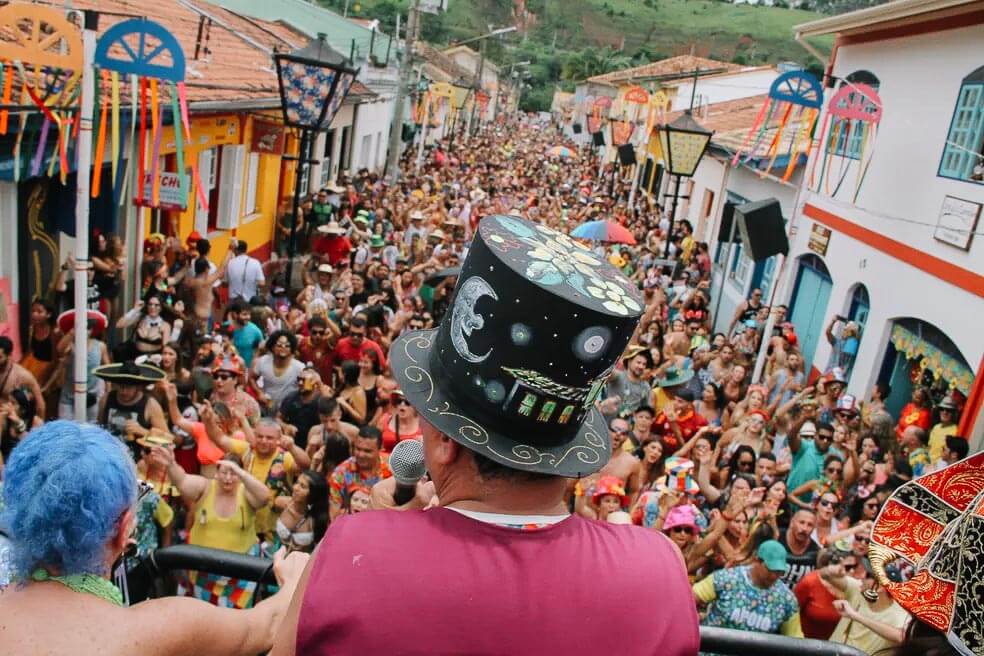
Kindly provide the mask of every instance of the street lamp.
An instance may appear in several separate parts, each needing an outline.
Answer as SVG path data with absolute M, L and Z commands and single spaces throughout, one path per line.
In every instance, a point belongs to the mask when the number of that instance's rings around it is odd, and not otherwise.
M 707 130 L 693 119 L 690 110 L 686 110 L 683 114 L 668 124 L 657 126 L 659 143 L 666 170 L 676 177 L 668 232 L 665 238 L 664 258 L 669 258 L 669 249 L 679 194 L 681 178 L 693 176 L 710 142 L 713 132 Z
M 319 33 L 316 40 L 310 42 L 304 47 L 291 53 L 277 53 L 273 56 L 277 71 L 284 123 L 288 126 L 299 129 L 301 137 L 296 167 L 285 288 L 290 289 L 293 262 L 296 249 L 296 233 L 302 178 L 310 162 L 313 143 L 313 133 L 327 130 L 342 104 L 349 91 L 358 71 L 350 67 L 345 57 L 333 50 L 325 41 L 325 34 Z

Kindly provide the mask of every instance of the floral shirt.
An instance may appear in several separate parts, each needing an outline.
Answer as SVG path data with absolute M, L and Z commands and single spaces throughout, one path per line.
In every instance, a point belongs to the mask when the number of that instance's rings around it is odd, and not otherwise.
M 337 507 L 342 507 L 356 488 L 363 486 L 369 488 L 381 480 L 392 476 L 388 463 L 388 455 L 380 453 L 378 467 L 368 476 L 364 476 L 360 470 L 354 457 L 350 457 L 335 468 L 329 478 L 329 496 L 331 503 Z
M 142 558 L 158 548 L 159 544 L 158 526 L 164 528 L 171 524 L 175 513 L 156 491 L 151 491 L 142 497 L 139 502 L 136 514 L 136 530 L 134 538 L 136 543 L 138 557 Z

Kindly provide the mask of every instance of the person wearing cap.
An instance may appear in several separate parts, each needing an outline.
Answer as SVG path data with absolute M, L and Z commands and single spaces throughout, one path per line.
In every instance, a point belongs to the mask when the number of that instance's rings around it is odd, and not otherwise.
M 861 581 L 848 574 L 849 570 L 842 562 L 830 565 L 817 572 L 824 586 L 835 593 L 830 603 L 837 614 L 838 620 L 832 632 L 823 639 L 853 647 L 869 655 L 881 654 L 903 643 L 909 624 L 914 620 L 907 611 L 894 601 L 887 588 L 879 583 L 875 578 L 867 558 L 864 558 L 865 576 Z
M 948 393 L 936 406 L 939 418 L 939 422 L 934 425 L 930 431 L 929 438 L 929 448 L 931 461 L 935 463 L 942 458 L 948 437 L 956 435 L 959 421 L 959 408 L 952 395 Z
M 851 321 L 840 315 L 835 315 L 828 324 L 825 333 L 826 338 L 831 347 L 831 353 L 828 363 L 827 370 L 837 367 L 843 370 L 845 379 L 849 380 L 850 376 L 858 351 L 860 339 L 860 327 L 858 323 Z M 835 326 L 839 323 L 843 324 L 839 332 L 835 334 Z
M 677 389 L 670 403 L 664 406 L 655 419 L 653 425 L 654 433 L 659 436 L 664 448 L 664 452 L 671 455 L 677 451 L 703 427 L 709 425 L 708 421 L 695 411 L 693 403 L 694 399 L 693 391 L 685 387 Z
M 812 480 L 819 479 L 823 472 L 825 458 L 830 454 L 835 454 L 843 458 L 843 453 L 833 447 L 834 428 L 831 424 L 816 420 L 816 405 L 803 402 L 799 409 L 799 416 L 791 425 L 788 432 L 788 443 L 792 458 L 792 466 L 787 481 L 788 489 L 793 490 Z M 799 432 L 808 422 L 815 426 L 816 433 L 811 440 Z
M 637 527 L 612 525 L 569 514 L 565 502 L 568 480 L 598 472 L 612 454 L 604 418 L 595 406 L 604 383 L 634 333 L 643 309 L 639 291 L 611 266 L 573 244 L 568 236 L 514 217 L 492 216 L 483 219 L 464 261 L 455 300 L 437 329 L 404 333 L 390 348 L 390 365 L 403 393 L 421 417 L 425 463 L 441 506 L 403 512 L 371 512 L 338 518 L 330 527 L 285 621 L 272 656 L 391 651 L 411 643 L 435 653 L 647 653 L 656 646 L 664 656 L 692 656 L 699 647 L 698 621 L 682 559 L 666 536 Z M 542 279 L 526 244 L 505 255 L 495 247 L 510 237 L 563 246 L 552 257 L 564 268 L 575 261 L 613 293 L 603 299 L 579 293 L 564 280 Z M 618 632 L 597 619 L 627 598 L 652 612 L 622 616 Z M 534 600 L 545 594 L 565 604 L 531 603 L 523 613 L 515 613 L 516 589 Z M 413 610 L 424 607 L 440 621 L 423 623 Z
M 705 626 L 718 627 L 765 633 L 780 634 L 792 637 L 803 637 L 797 599 L 789 588 L 781 579 L 787 568 L 787 551 L 777 540 L 767 540 L 758 547 L 753 564 L 719 570 L 692 586 L 698 602 L 707 606 L 707 614 L 702 623 Z

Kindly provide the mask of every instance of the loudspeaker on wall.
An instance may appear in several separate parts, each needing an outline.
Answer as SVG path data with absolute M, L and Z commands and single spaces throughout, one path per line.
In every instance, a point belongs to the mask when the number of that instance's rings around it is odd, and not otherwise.
M 779 253 L 788 254 L 789 246 L 784 221 L 779 201 L 773 198 L 739 205 L 734 208 L 734 216 L 745 252 L 749 255 L 752 260 L 757 262 Z

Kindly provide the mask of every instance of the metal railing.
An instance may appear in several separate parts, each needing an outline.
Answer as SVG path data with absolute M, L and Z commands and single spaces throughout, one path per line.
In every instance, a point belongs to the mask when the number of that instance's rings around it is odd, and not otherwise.
M 153 578 L 159 578 L 171 572 L 183 570 L 198 570 L 220 575 L 275 585 L 271 560 L 224 551 L 189 545 L 178 545 L 157 550 L 142 562 L 145 574 Z M 816 640 L 793 638 L 777 635 L 701 626 L 701 650 L 728 656 L 866 656 L 863 652 L 845 645 Z

